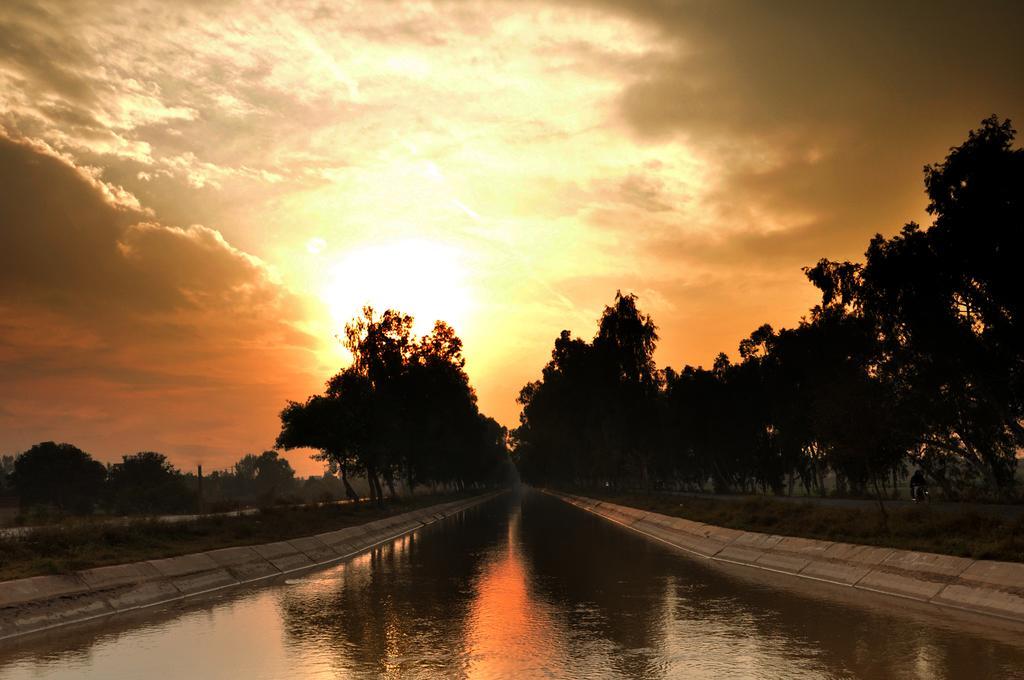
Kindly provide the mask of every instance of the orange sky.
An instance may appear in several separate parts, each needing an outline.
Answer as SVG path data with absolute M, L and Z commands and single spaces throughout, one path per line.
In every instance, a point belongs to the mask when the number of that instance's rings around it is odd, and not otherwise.
M 340 3 L 290 2 L 158 3 L 3 3 L 0 25 L 0 452 L 17 452 L 41 440 L 70 441 L 106 461 L 137 450 L 164 451 L 179 466 L 217 468 L 272 445 L 283 402 L 311 394 L 346 360 L 334 336 L 363 303 L 401 308 L 427 327 L 438 316 L 452 323 L 465 341 L 469 371 L 484 411 L 514 426 L 518 388 L 538 375 L 561 328 L 590 337 L 599 313 L 617 289 L 636 292 L 661 329 L 660 364 L 706 364 L 760 324 L 794 325 L 816 298 L 799 269 L 821 257 L 858 258 L 873 232 L 893 233 L 908 219 L 926 220 L 920 171 L 992 111 L 1020 120 L 1024 111 L 1022 12 L 1019 3 L 815 3 L 617 1 Z M 320 468 L 296 454 L 292 463 L 304 474 Z

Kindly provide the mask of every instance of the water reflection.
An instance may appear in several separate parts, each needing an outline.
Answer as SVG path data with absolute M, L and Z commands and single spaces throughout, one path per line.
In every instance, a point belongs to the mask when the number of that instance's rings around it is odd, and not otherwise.
M 458 559 L 445 566 L 447 554 L 464 554 L 474 548 L 466 543 L 463 517 L 425 536 L 409 535 L 280 594 L 280 617 L 292 658 L 324 657 L 338 677 L 360 674 L 403 678 L 414 672 L 430 672 L 465 668 L 465 652 L 451 642 L 463 639 L 470 597 L 466 584 L 471 582 L 477 570 L 475 560 Z
M 941 625 L 897 610 L 897 605 L 878 607 L 845 604 L 807 594 L 803 589 L 751 579 L 749 571 L 726 572 L 695 561 L 552 499 L 533 494 L 486 506 L 382 546 L 343 565 L 274 586 L 151 615 L 144 623 L 109 622 L 104 628 L 69 631 L 0 651 L 0 678 L 335 678 L 352 677 L 591 678 L 595 677 L 904 678 L 1024 678 L 1024 648 L 1017 643 Z
M 506 543 L 489 555 L 476 582 L 467 635 L 468 675 L 475 678 L 506 678 L 518 675 L 564 677 L 568 674 L 564 664 L 568 652 L 562 644 L 566 637 L 552 613 L 552 607 L 531 591 L 531 576 L 522 556 L 520 542 L 521 508 L 517 505 L 509 516 Z
M 573 630 L 589 629 L 590 635 L 614 645 L 618 652 L 607 657 L 606 671 L 615 676 L 710 678 L 714 677 L 795 678 L 805 677 L 924 678 L 1024 677 L 1024 648 L 937 625 L 924 617 L 905 614 L 898 599 L 879 606 L 852 606 L 802 592 L 804 587 L 765 582 L 765 574 L 738 567 L 727 574 L 719 567 L 678 555 L 654 543 L 588 515 L 555 512 L 544 499 L 526 505 L 524 539 L 527 558 L 545 578 L 538 581 L 542 594 L 565 610 Z

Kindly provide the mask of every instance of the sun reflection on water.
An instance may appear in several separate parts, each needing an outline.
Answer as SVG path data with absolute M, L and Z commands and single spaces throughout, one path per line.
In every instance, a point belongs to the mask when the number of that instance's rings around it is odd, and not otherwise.
M 545 603 L 530 591 L 530 573 L 523 558 L 520 542 L 521 508 L 517 508 L 509 518 L 505 546 L 484 567 L 478 582 L 469 618 L 467 637 L 469 660 L 469 676 L 476 678 L 506 678 L 516 676 L 540 674 L 558 677 L 564 675 L 559 659 L 567 658 L 559 643 L 566 638 Z

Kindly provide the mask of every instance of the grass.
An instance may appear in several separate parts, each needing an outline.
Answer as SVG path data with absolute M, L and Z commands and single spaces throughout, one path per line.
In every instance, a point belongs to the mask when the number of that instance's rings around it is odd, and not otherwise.
M 856 509 L 822 506 L 810 502 L 802 503 L 783 502 L 761 497 L 738 501 L 729 501 L 662 494 L 609 494 L 580 492 L 585 495 L 627 506 L 735 529 L 832 541 L 873 545 L 983 559 L 1024 562 L 1024 516 L 1010 520 L 970 512 L 944 511 L 923 506 L 889 509 L 886 524 L 878 509 Z
M 105 524 L 93 521 L 69 521 L 54 527 L 41 528 L 25 536 L 0 539 L 0 581 L 47 574 L 61 574 L 94 567 L 153 559 L 234 546 L 250 545 L 301 537 L 361 524 L 415 509 L 466 497 L 466 493 L 405 497 L 379 506 L 368 503 L 295 507 L 268 508 L 255 515 L 239 517 L 209 517 L 190 522 L 163 523 L 152 520 L 142 520 L 121 524 Z

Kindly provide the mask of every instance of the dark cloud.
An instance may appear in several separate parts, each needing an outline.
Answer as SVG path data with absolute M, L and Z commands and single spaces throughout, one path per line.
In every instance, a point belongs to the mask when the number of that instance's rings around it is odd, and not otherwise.
M 116 300 L 119 313 L 166 313 L 198 307 L 222 311 L 279 303 L 281 289 L 269 280 L 267 271 L 257 260 L 231 247 L 216 231 L 197 225 L 184 229 L 160 225 L 139 208 L 117 204 L 111 198 L 118 190 L 43 149 L 0 137 L 0 207 L 3 224 L 11 226 L 0 233 L 0 288 L 26 302 L 45 302 L 48 306 L 90 315 L 98 311 L 90 306 Z
M 677 136 L 717 163 L 716 190 L 706 198 L 709 220 L 718 222 L 725 233 L 694 249 L 692 234 L 682 229 L 677 250 L 722 252 L 737 257 L 792 260 L 824 256 L 856 256 L 874 231 L 893 232 L 906 220 L 922 216 L 920 166 L 940 158 L 988 113 L 1024 117 L 1024 81 L 1018 74 L 1024 59 L 1024 6 L 1017 2 L 784 3 L 597 0 L 591 3 L 657 27 L 665 39 L 663 52 L 648 57 L 620 98 L 622 116 L 639 136 L 655 140 Z
M 175 291 L 165 288 L 154 289 L 143 273 L 131 271 L 117 251 L 117 242 L 127 226 L 146 217 L 140 211 L 111 204 L 103 192 L 103 186 L 62 160 L 41 149 L 0 137 L 0 209 L 4 228 L 0 233 L 0 291 L 27 301 L 43 301 L 64 308 L 79 305 L 71 298 L 100 298 L 103 294 L 128 293 L 131 306 L 138 304 L 130 299 L 139 295 L 149 303 L 162 307 L 172 303 L 165 296 Z
M 860 120 L 867 124 L 888 119 L 897 125 L 900 114 L 924 113 L 937 104 L 945 113 L 963 102 L 992 106 L 1014 102 L 1018 105 L 1024 86 L 1016 76 L 1024 53 L 1019 37 L 1024 26 L 1024 11 L 1018 2 L 948 2 L 850 3 L 688 2 L 599 0 L 595 3 L 656 26 L 666 38 L 665 54 L 651 60 L 645 73 L 624 93 L 623 106 L 628 119 L 643 133 L 652 134 L 680 128 L 688 132 L 715 131 L 760 136 L 807 125 L 822 128 Z
M 25 437 L 75 440 L 106 456 L 148 447 L 184 455 L 195 447 L 223 453 L 225 462 L 242 448 L 263 448 L 272 442 L 274 417 L 289 393 L 317 385 L 307 371 L 314 364 L 312 339 L 299 329 L 303 316 L 302 304 L 281 286 L 260 261 L 232 247 L 214 230 L 199 225 L 182 228 L 164 226 L 89 171 L 78 168 L 45 148 L 0 137 L 0 410 L 0 449 L 13 449 L 34 443 Z

